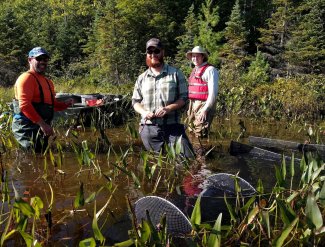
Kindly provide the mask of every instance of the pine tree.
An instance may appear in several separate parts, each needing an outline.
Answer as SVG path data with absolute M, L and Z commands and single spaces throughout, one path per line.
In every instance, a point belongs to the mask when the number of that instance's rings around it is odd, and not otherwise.
M 199 16 L 199 35 L 195 39 L 195 45 L 200 45 L 207 49 L 209 53 L 209 63 L 216 65 L 220 64 L 219 54 L 218 54 L 221 46 L 222 32 L 217 32 L 216 27 L 219 21 L 219 16 L 218 11 L 219 9 L 217 5 L 215 5 L 213 0 L 205 0 L 201 7 L 201 13 Z
M 121 82 L 122 71 L 124 67 L 123 60 L 120 58 L 126 57 L 121 54 L 123 50 L 127 50 L 124 38 L 121 32 L 122 28 L 122 21 L 121 23 L 122 16 L 117 7 L 117 2 L 114 0 L 107 2 L 107 5 L 98 10 L 94 25 L 93 32 L 89 41 L 85 47 L 85 51 L 90 54 L 89 63 L 91 67 L 90 72 L 90 76 L 95 83 L 110 83 L 114 82 L 118 84 Z
M 260 28 L 259 30 L 261 34 L 259 47 L 260 50 L 269 63 L 271 67 L 271 72 L 273 76 L 280 75 L 285 75 L 287 70 L 287 66 L 286 62 L 283 57 L 284 52 L 286 43 L 288 42 L 290 25 L 292 25 L 293 13 L 294 6 L 292 0 L 273 0 L 274 8 L 275 9 L 270 18 L 268 19 L 266 28 Z
M 272 0 L 241 0 L 242 13 L 245 20 L 245 25 L 246 29 L 249 33 L 247 40 L 249 45 L 247 51 L 251 54 L 256 54 L 256 45 L 260 36 L 260 32 L 257 28 L 265 26 L 265 22 L 267 18 L 271 15 L 272 9 Z
M 295 74 L 320 73 L 324 74 L 325 72 L 325 0 L 305 0 L 298 9 L 299 17 L 297 24 L 291 33 L 291 38 L 286 45 L 286 51 L 285 55 L 288 60 L 290 68 L 290 72 Z
M 226 27 L 224 33 L 225 38 L 226 42 L 221 51 L 220 56 L 222 56 L 223 64 L 228 67 L 235 69 L 244 67 L 247 62 L 247 53 L 245 49 L 248 45 L 246 39 L 248 33 L 245 29 L 244 22 L 245 22 L 242 16 L 240 7 L 239 0 L 236 1 L 231 14 L 230 19 L 226 24 Z
M 184 27 L 185 31 L 183 35 L 177 37 L 178 42 L 179 40 L 179 44 L 177 47 L 178 52 L 175 58 L 177 65 L 186 75 L 189 75 L 191 70 L 190 63 L 191 65 L 191 61 L 188 61 L 185 54 L 194 47 L 194 43 L 195 37 L 197 37 L 199 31 L 198 26 L 197 17 L 195 16 L 194 9 L 194 5 L 192 4 L 185 19 Z
M 30 47 L 30 43 L 29 42 L 30 38 L 29 34 L 25 32 L 23 25 L 17 16 L 13 7 L 8 3 L 0 3 L 0 41 L 0 86 L 6 86 L 13 85 L 19 74 L 26 68 L 27 60 L 27 52 Z
M 270 67 L 267 61 L 265 60 L 260 51 L 259 50 L 256 54 L 255 60 L 251 63 L 248 69 L 248 72 L 244 75 L 244 79 L 247 83 L 248 85 L 253 86 L 253 87 L 258 85 L 259 84 L 267 83 L 270 79 L 269 75 L 269 71 Z

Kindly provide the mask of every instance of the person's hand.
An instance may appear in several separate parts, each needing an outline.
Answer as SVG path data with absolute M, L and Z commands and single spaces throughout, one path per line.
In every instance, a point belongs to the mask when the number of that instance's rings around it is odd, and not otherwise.
M 206 121 L 208 112 L 206 111 L 202 111 L 200 112 L 199 113 L 198 120 L 202 123 Z
M 162 118 L 163 117 L 171 111 L 169 108 L 165 107 L 161 108 L 160 107 L 157 111 L 156 109 L 155 116 L 156 117 Z
M 42 120 L 41 119 L 38 123 L 41 129 L 45 136 L 50 136 L 54 134 L 54 132 L 53 128 Z
M 155 117 L 155 114 L 153 112 L 147 111 L 143 114 L 144 118 L 144 119 L 149 120 L 150 120 Z

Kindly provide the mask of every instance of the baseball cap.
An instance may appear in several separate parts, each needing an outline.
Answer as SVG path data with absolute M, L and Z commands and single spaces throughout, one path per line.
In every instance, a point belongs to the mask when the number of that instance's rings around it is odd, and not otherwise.
M 51 56 L 49 54 L 44 48 L 40 47 L 36 47 L 34 48 L 29 52 L 28 56 L 29 58 L 41 56 L 41 55 L 45 55 L 49 57 Z
M 150 47 L 154 47 L 160 49 L 164 48 L 163 47 L 163 45 L 159 39 L 155 38 L 151 38 L 151 39 L 147 41 L 146 45 L 146 49 L 148 49 Z

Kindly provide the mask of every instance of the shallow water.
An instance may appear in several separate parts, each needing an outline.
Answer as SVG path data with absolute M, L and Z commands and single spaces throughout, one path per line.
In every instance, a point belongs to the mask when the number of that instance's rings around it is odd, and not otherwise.
M 106 203 L 114 187 L 117 186 L 104 217 L 101 217 L 100 224 L 106 223 L 102 231 L 107 240 L 105 244 L 110 244 L 127 239 L 128 231 L 131 227 L 127 214 L 126 194 L 132 203 L 138 199 L 153 192 L 154 181 L 142 180 L 141 171 L 141 162 L 139 157 L 142 147 L 141 140 L 132 140 L 125 126 L 107 129 L 105 133 L 114 147 L 115 153 L 99 152 L 93 160 L 95 165 L 80 168 L 77 157 L 71 147 L 65 148 L 63 154 L 64 155 L 62 164 L 55 168 L 51 162 L 50 158 L 37 157 L 19 152 L 13 152 L 4 156 L 2 162 L 10 180 L 21 195 L 25 193 L 27 199 L 36 195 L 43 199 L 45 208 L 49 206 L 50 194 L 50 183 L 54 192 L 54 203 L 52 211 L 53 225 L 50 239 L 44 244 L 48 246 L 77 246 L 80 240 L 93 236 L 91 224 L 94 213 L 94 203 L 87 204 L 79 210 L 73 212 L 73 203 L 82 182 L 86 198 L 96 191 L 96 206 L 97 212 Z M 156 195 L 171 198 L 188 216 L 191 211 L 183 204 L 186 197 L 195 198 L 202 190 L 202 184 L 207 176 L 216 173 L 224 173 L 237 174 L 255 187 L 258 179 L 262 180 L 266 191 L 270 191 L 275 184 L 274 165 L 280 165 L 279 161 L 263 159 L 259 157 L 243 156 L 230 156 L 229 151 L 230 140 L 236 140 L 240 136 L 239 140 L 247 143 L 247 136 L 252 135 L 304 142 L 307 135 L 298 127 L 285 123 L 273 122 L 263 123 L 255 121 L 244 120 L 246 131 L 242 132 L 243 126 L 239 125 L 239 118 L 230 120 L 224 119 L 215 121 L 212 127 L 212 133 L 208 139 L 200 141 L 189 135 L 195 149 L 205 152 L 210 151 L 207 156 L 199 158 L 195 165 L 190 169 L 190 173 L 181 174 L 179 188 L 176 200 L 174 195 L 167 195 L 167 188 L 163 181 L 158 185 Z M 121 172 L 117 173 L 112 164 L 117 164 L 120 156 L 127 150 L 131 153 L 126 162 L 128 169 L 132 170 L 141 180 L 141 188 L 137 187 L 132 179 Z M 95 149 L 97 138 L 99 134 L 89 127 L 79 133 L 79 140 L 87 140 L 91 152 Z M 66 130 L 61 130 L 60 142 L 65 143 L 70 141 L 64 137 Z M 15 239 L 7 241 L 8 246 L 15 246 L 19 240 Z M 46 226 L 44 218 L 42 224 Z M 56 153 L 55 160 L 59 158 Z M 137 124 L 133 123 L 136 129 Z

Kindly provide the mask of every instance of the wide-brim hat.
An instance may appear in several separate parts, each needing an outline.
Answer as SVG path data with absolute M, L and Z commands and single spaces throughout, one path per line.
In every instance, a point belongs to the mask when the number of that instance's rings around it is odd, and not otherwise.
M 198 53 L 203 54 L 207 59 L 208 57 L 208 53 L 203 47 L 199 46 L 195 46 L 192 50 L 193 51 L 188 51 L 186 54 L 187 59 L 191 60 L 193 52 L 194 53 Z

